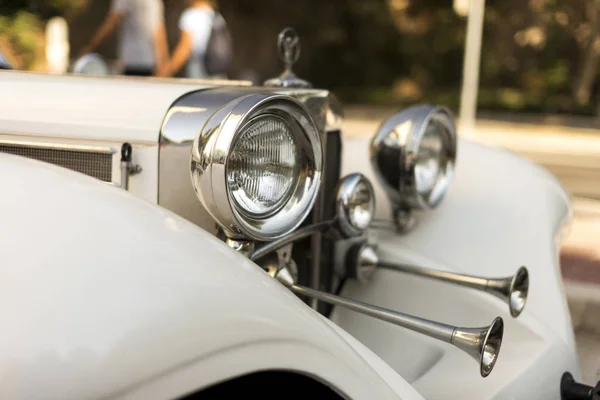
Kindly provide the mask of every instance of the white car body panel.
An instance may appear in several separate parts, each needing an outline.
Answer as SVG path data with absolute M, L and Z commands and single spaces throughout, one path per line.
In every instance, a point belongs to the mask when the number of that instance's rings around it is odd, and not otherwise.
M 325 380 L 355 399 L 393 398 L 558 399 L 559 376 L 567 370 L 580 378 L 573 333 L 558 264 L 561 226 L 571 217 L 568 197 L 557 181 L 544 170 L 510 153 L 460 140 L 455 178 L 446 197 L 437 210 L 419 214 L 416 228 L 403 236 L 384 230 L 374 231 L 383 258 L 463 273 L 495 277 L 511 276 L 521 264 L 528 266 L 532 285 L 524 313 L 517 319 L 510 318 L 507 305 L 485 293 L 389 271 L 377 271 L 369 284 L 347 281 L 341 295 L 442 322 L 470 327 L 488 325 L 496 315 L 504 317 L 505 337 L 496 367 L 488 378 L 480 378 L 476 361 L 453 347 L 393 325 L 337 308 L 330 322 L 319 316 L 255 266 L 212 236 L 171 213 L 131 196 L 154 203 L 158 202 L 159 132 L 167 110 L 181 95 L 210 86 L 183 81 L 150 85 L 147 79 L 70 77 L 4 72 L 0 74 L 0 87 L 12 96 L 0 96 L 0 142 L 23 139 L 79 146 L 98 146 L 113 149 L 113 182 L 119 184 L 119 148 L 126 140 L 134 146 L 134 163 L 142 165 L 143 172 L 130 177 L 129 194 L 70 171 L 0 154 L 3 188 L 0 198 L 0 241 L 7 244 L 0 270 L 4 277 L 0 294 L 0 326 L 11 328 L 0 330 L 0 381 L 0 398 L 81 398 L 118 397 L 135 399 L 170 398 L 248 372 L 271 368 L 293 369 Z M 377 193 L 377 218 L 390 219 L 390 204 L 373 173 L 368 158 L 369 139 L 345 139 L 342 173 L 360 172 L 370 177 Z M 55 92 L 61 107 L 51 104 Z
M 53 75 L 7 71 L 0 74 L 0 86 L 5 94 L 10 92 L 11 96 L 0 96 L 0 142 L 22 141 L 79 146 L 101 147 L 113 150 L 113 182 L 120 185 L 119 163 L 121 143 L 128 142 L 134 147 L 134 162 L 142 166 L 143 173 L 131 176 L 128 189 L 136 196 L 157 203 L 158 171 L 158 140 L 163 119 L 173 102 L 179 97 L 191 91 L 204 89 L 210 86 L 189 83 L 185 81 L 150 85 L 143 79 L 133 79 L 121 77 L 98 77 Z M 60 101 L 60 108 L 55 103 Z
M 159 85 L 148 84 L 148 78 L 112 77 L 91 78 L 87 76 L 49 75 L 45 74 L 4 71 L 0 75 L 0 86 L 3 92 L 12 94 L 0 97 L 0 124 L 4 133 L 17 135 L 50 137 L 54 138 L 96 140 L 121 143 L 127 141 L 133 144 L 157 144 L 163 119 L 169 108 L 178 97 L 191 91 L 204 89 L 215 85 L 191 83 L 186 80 L 164 82 Z M 61 108 L 51 99 L 54 95 Z
M 420 395 L 366 348 L 344 335 L 245 257 L 233 251 L 213 236 L 172 213 L 135 197 L 125 191 L 65 169 L 15 156 L 0 154 L 0 168 L 3 172 L 3 194 L 0 198 L 0 242 L 5 244 L 0 272 L 3 278 L 0 290 L 0 371 L 0 399 L 81 399 L 104 398 L 163 399 L 177 397 L 205 386 L 250 372 L 268 369 L 288 369 L 312 376 L 331 385 L 352 399 L 421 399 Z
M 511 276 L 521 264 L 528 267 L 531 279 L 529 295 L 525 310 L 517 319 L 511 318 L 505 303 L 482 292 L 387 270 L 377 271 L 371 282 L 363 285 L 351 280 L 345 286 L 341 295 L 458 326 L 486 326 L 499 314 L 505 321 L 505 335 L 498 361 L 492 374 L 486 379 L 479 378 L 476 362 L 459 350 L 401 328 L 338 308 L 332 316 L 332 320 L 360 340 L 416 387 L 425 398 L 435 399 L 464 397 L 480 399 L 558 399 L 560 378 L 565 369 L 580 376 L 572 327 L 559 268 L 558 254 L 562 224 L 570 218 L 569 199 L 557 180 L 545 170 L 514 154 L 465 141 L 460 141 L 455 179 L 445 199 L 436 210 L 418 215 L 418 225 L 408 234 L 400 235 L 388 230 L 375 231 L 381 258 L 467 274 L 492 277 Z M 368 139 L 352 139 L 345 142 L 343 174 L 359 171 L 375 180 L 368 158 Z M 389 201 L 380 186 L 375 185 L 377 204 L 377 218 L 390 219 L 391 211 Z
M 190 92 L 212 88 L 217 85 L 247 86 L 249 82 L 237 81 L 219 82 L 195 81 L 184 79 L 172 79 L 166 80 L 117 76 L 97 77 L 70 75 L 55 75 L 18 71 L 3 71 L 0 75 L 0 87 L 3 93 L 10 93 L 10 96 L 0 96 L 0 142 L 26 141 L 35 143 L 79 146 L 102 147 L 114 151 L 113 164 L 113 182 L 120 186 L 120 147 L 126 141 L 133 146 L 133 162 L 141 166 L 144 173 L 132 175 L 129 181 L 129 191 L 138 197 L 156 203 L 158 194 L 159 136 L 164 117 L 173 103 L 180 97 Z M 153 80 L 160 81 L 160 84 L 148 84 Z

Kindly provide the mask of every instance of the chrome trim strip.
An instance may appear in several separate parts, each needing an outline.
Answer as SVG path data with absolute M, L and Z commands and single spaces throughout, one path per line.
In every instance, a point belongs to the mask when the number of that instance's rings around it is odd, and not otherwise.
M 67 144 L 44 142 L 26 141 L 6 140 L 0 139 L 0 145 L 4 145 L 18 147 L 26 147 L 44 149 L 66 150 L 77 151 L 82 151 L 100 153 L 111 154 L 118 153 L 117 149 L 111 147 L 83 145 Z
M 317 231 L 311 238 L 312 261 L 311 270 L 312 268 L 311 287 L 314 289 L 319 290 L 320 283 L 321 263 L 321 252 L 323 236 L 322 231 Z M 324 207 L 324 189 L 325 191 L 324 183 L 324 179 L 322 179 L 319 187 L 318 196 L 315 202 L 313 214 L 313 224 L 317 224 L 323 219 Z M 311 307 L 316 310 L 318 309 L 318 298 L 311 298 Z M 322 143 L 323 150 L 323 154 L 326 154 L 326 148 L 327 144 L 325 139 Z M 324 166 L 323 168 L 323 176 L 325 175 Z

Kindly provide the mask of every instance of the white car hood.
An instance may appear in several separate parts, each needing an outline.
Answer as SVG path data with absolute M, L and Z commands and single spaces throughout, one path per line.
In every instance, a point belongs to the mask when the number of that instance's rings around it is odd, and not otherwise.
M 122 76 L 98 77 L 71 75 L 53 75 L 23 72 L 3 71 L 0 75 L 0 134 L 36 136 L 73 139 L 99 140 L 113 142 L 157 143 L 162 122 L 169 108 L 178 97 L 190 92 L 219 86 L 206 81 L 200 82 L 189 80 L 120 77 Z M 245 83 L 232 81 L 229 85 L 245 85 Z

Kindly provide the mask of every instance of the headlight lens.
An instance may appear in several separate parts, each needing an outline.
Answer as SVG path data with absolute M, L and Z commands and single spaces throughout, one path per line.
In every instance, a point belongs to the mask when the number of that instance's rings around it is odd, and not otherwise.
M 194 141 L 191 167 L 192 181 L 196 194 L 209 213 L 223 229 L 228 237 L 264 241 L 276 239 L 295 229 L 309 213 L 318 193 L 322 169 L 322 150 L 319 132 L 308 111 L 297 101 L 287 96 L 274 94 L 252 94 L 237 99 L 223 106 L 209 118 Z
M 442 136 L 443 128 L 436 122 L 431 122 L 426 129 L 422 139 L 416 156 L 417 158 L 415 165 L 415 181 L 417 192 L 422 195 L 427 195 L 431 193 L 435 185 L 446 159 L 444 151 L 444 140 Z
M 376 173 L 393 201 L 399 209 L 424 208 L 432 208 L 438 205 L 446 193 L 453 175 L 457 141 L 453 117 L 447 109 L 433 106 L 423 105 L 409 108 L 395 115 L 383 123 L 371 144 L 371 160 Z
M 360 235 L 364 230 L 368 228 L 373 218 L 375 206 L 375 199 L 373 187 L 368 179 L 360 173 L 354 173 L 342 178 L 338 186 L 336 200 L 336 215 L 340 231 L 344 236 L 349 237 Z
M 233 146 L 227 167 L 227 177 L 229 190 L 234 200 L 241 210 L 254 217 L 263 217 L 278 211 L 292 194 L 298 179 L 298 171 L 297 148 L 292 129 L 285 120 L 274 115 L 262 115 L 250 121 L 241 131 Z

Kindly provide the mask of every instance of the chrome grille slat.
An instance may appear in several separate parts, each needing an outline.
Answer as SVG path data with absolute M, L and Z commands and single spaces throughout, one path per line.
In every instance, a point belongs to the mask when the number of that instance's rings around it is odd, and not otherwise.
M 72 150 L 40 147 L 36 146 L 16 145 L 0 144 L 0 152 L 17 155 L 45 162 L 73 170 L 90 176 L 106 182 L 112 182 L 112 154 L 107 152 L 103 152 L 79 150 Z

